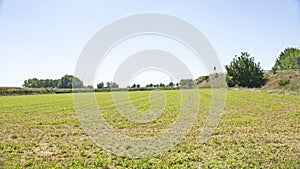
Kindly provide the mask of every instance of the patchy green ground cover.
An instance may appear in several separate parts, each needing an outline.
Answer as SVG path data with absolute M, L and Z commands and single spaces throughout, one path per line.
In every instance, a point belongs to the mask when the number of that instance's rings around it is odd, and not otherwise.
M 203 144 L 199 144 L 199 138 L 205 119 L 210 107 L 210 89 L 200 89 L 200 95 L 201 105 L 196 123 L 191 131 L 183 141 L 175 147 L 164 153 L 156 155 L 150 158 L 133 159 L 112 155 L 98 147 L 83 131 L 75 113 L 71 94 L 64 94 L 56 95 L 52 94 L 42 95 L 8 96 L 0 96 L 0 123 L 1 127 L 0 158 L 6 168 L 86 168 L 219 168 L 300 168 L 300 95 L 290 95 L 228 90 L 227 95 L 226 109 L 223 115 L 218 128 L 210 139 Z M 168 101 L 165 111 L 159 119 L 146 124 L 138 124 L 125 119 L 118 113 L 111 97 L 110 93 L 96 93 L 98 104 L 109 124 L 118 131 L 133 137 L 150 137 L 167 128 L 176 118 L 180 109 L 180 91 L 176 90 L 164 91 Z M 151 91 L 140 91 L 138 92 L 130 92 L 130 97 L 134 106 L 138 109 L 144 111 L 150 109 L 149 95 Z

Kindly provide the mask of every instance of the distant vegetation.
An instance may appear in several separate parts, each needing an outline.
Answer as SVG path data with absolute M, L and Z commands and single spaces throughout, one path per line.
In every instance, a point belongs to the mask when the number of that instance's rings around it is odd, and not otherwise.
M 71 75 L 66 75 L 59 79 L 54 79 L 56 80 L 50 79 L 42 79 L 32 78 L 24 81 L 24 82 L 23 86 L 29 88 L 72 88 L 72 86 L 75 88 L 82 88 L 83 86 L 83 82 L 78 78 Z
M 127 90 L 132 91 L 160 89 L 165 90 L 184 88 L 191 88 L 195 83 L 200 87 L 211 87 L 211 76 L 203 76 L 196 79 L 181 79 L 179 83 L 170 82 L 167 84 L 162 83 L 156 84 L 152 83 L 142 86 L 139 84 L 134 84 L 126 87 L 128 88 L 118 89 L 120 85 L 112 81 L 98 83 L 95 90 L 93 85 L 84 86 L 83 81 L 76 77 L 71 75 L 65 75 L 59 79 L 43 79 L 31 78 L 24 81 L 23 88 L 0 88 L 0 95 L 32 94 L 57 93 L 68 93 L 72 92 L 72 88 L 77 88 L 81 90 L 74 89 L 75 92 L 87 92 L 93 90 L 97 92 L 108 91 L 112 89 L 115 91 Z M 300 87 L 298 80 L 297 72 L 289 77 L 285 74 L 274 76 L 269 73 L 266 73 L 260 66 L 260 62 L 255 62 L 254 57 L 250 57 L 250 54 L 246 52 L 241 52 L 240 56 L 236 55 L 230 63 L 231 64 L 225 66 L 227 72 L 226 76 L 226 80 L 228 87 L 239 87 L 258 88 L 263 87 L 264 89 L 269 88 L 274 89 L 278 88 L 286 90 L 298 91 Z M 300 67 L 297 60 L 300 56 L 300 49 L 291 47 L 287 47 L 283 52 L 281 52 L 272 68 L 272 72 L 275 74 L 283 71 L 300 70 Z M 269 79 L 271 78 L 277 78 L 275 79 Z M 294 76 L 297 77 L 293 79 Z

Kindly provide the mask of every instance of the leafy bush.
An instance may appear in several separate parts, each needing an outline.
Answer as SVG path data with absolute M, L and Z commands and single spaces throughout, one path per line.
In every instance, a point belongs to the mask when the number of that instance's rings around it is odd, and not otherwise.
M 235 57 L 231 63 L 225 67 L 227 72 L 227 83 L 229 87 L 236 86 L 247 87 L 251 88 L 256 87 L 260 87 L 265 84 L 266 80 L 263 71 L 260 66 L 260 63 L 255 63 L 254 58 L 249 56 L 251 55 L 246 52 L 242 52 L 240 56 L 235 56 Z
M 279 86 L 282 87 L 290 84 L 290 80 L 288 79 L 281 79 L 278 83 Z

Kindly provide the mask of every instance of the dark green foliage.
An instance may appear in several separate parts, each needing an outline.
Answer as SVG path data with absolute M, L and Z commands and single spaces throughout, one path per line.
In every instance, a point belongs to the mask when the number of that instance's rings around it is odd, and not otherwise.
M 54 88 L 58 86 L 58 80 L 54 79 L 56 80 L 50 79 L 44 79 L 30 78 L 32 79 L 25 80 L 23 85 L 24 87 L 35 88 Z
M 273 72 L 276 73 L 276 71 L 280 70 L 284 70 L 299 69 L 300 67 L 297 61 L 297 60 L 300 56 L 300 50 L 296 48 L 286 48 L 279 56 L 276 60 L 275 64 L 272 69 Z
M 83 82 L 79 79 L 78 78 L 71 75 L 66 75 L 64 76 L 60 79 L 58 81 L 58 88 L 72 88 L 73 85 L 73 88 L 80 88 L 84 87 L 83 84 Z
M 231 63 L 225 67 L 227 72 L 227 83 L 229 87 L 237 86 L 253 88 L 254 87 L 260 87 L 265 84 L 265 80 L 263 71 L 260 66 L 260 63 L 255 63 L 254 58 L 249 56 L 251 55 L 246 52 L 242 52 L 240 56 L 235 56 L 235 57 Z
M 152 89 L 153 85 L 152 83 L 146 86 L 147 87 L 151 87 Z
M 153 88 L 151 87 L 158 88 L 162 88 L 166 87 L 166 85 L 162 83 L 153 85 L 152 82 L 151 84 L 147 84 L 146 87 L 148 87 Z
M 130 87 L 132 88 L 136 88 L 136 84 L 134 84 Z
M 226 80 L 228 87 L 234 87 L 235 85 L 232 77 L 226 76 Z
M 174 85 L 173 81 L 172 83 L 171 81 L 168 85 L 168 86 L 173 87 Z
M 98 89 L 103 88 L 104 88 L 104 84 L 105 83 L 101 82 L 97 84 L 97 88 L 100 88 Z
M 80 88 L 84 87 L 83 84 L 83 82 L 79 79 L 78 78 L 71 75 L 66 75 L 59 79 L 54 79 L 56 80 L 50 79 L 42 79 L 32 78 L 24 81 L 24 82 L 23 86 L 29 88 L 72 88 L 72 86 L 75 88 Z
M 106 88 L 111 88 L 111 82 L 106 82 Z

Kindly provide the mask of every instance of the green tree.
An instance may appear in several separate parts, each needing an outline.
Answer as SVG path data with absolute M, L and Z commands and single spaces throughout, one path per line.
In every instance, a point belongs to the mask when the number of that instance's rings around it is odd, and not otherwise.
M 112 83 L 112 88 L 119 88 L 119 85 L 117 83 L 113 82 Z
M 172 83 L 171 81 L 168 85 L 168 86 L 173 87 L 174 85 L 173 81 Z
M 241 52 L 241 56 L 236 56 L 230 64 L 225 66 L 227 73 L 227 78 L 226 76 L 228 86 L 231 87 L 238 85 L 237 86 L 253 88 L 254 87 L 261 87 L 265 82 L 264 74 L 263 71 L 260 66 L 260 63 L 255 63 L 254 58 L 249 56 L 251 55 L 246 52 Z
M 80 88 L 84 87 L 83 84 L 83 82 L 78 78 L 71 75 L 65 75 L 60 79 L 58 81 L 58 88 Z
M 111 88 L 111 82 L 106 82 L 106 88 Z
M 119 88 L 119 85 L 115 82 L 106 82 L 106 88 Z M 100 86 L 102 85 L 101 83 Z M 104 83 L 103 86 L 104 88 Z
M 29 85 L 28 80 L 25 80 L 23 85 L 21 86 L 25 87 L 29 87 Z
M 72 88 L 73 85 L 75 88 L 79 88 L 83 87 L 83 82 L 79 79 L 71 75 L 66 75 L 59 79 L 54 79 L 56 80 L 50 79 L 41 79 L 33 78 L 25 80 L 23 85 L 24 87 L 37 88 L 53 88 L 57 87 L 62 88 Z
M 180 82 L 180 86 L 183 87 L 191 87 L 193 84 L 193 80 L 191 79 L 181 79 Z
M 27 87 L 32 88 L 36 88 L 40 87 L 40 81 L 39 83 L 40 80 L 36 78 L 32 78 L 24 81 L 24 86 Z
M 300 57 L 300 49 L 294 48 L 286 48 L 279 56 L 276 60 L 275 64 L 272 68 L 272 71 L 275 72 L 279 70 L 286 70 L 295 69 L 299 69 L 300 67 L 296 59 Z
M 101 82 L 97 84 L 97 88 L 104 88 L 104 84 L 105 83 Z
M 83 88 L 84 87 L 83 82 L 84 81 L 82 81 L 78 78 L 74 76 L 70 75 L 67 75 L 71 77 L 72 81 L 72 83 L 71 83 L 73 88 Z

